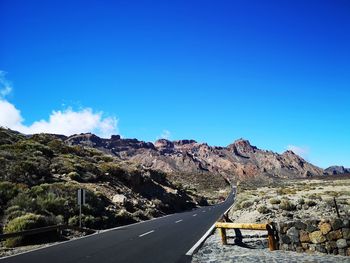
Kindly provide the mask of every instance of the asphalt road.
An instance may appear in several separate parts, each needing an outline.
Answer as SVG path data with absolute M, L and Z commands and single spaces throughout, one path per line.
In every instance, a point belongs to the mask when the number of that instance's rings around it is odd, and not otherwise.
M 215 222 L 232 204 L 234 200 L 234 195 L 232 192 L 225 202 L 214 206 L 204 207 L 187 212 L 179 213 L 111 230 L 83 238 L 61 243 L 56 245 L 11 257 L 0 259 L 1 263 L 9 262 L 18 263 L 37 263 L 41 262 L 56 263 L 78 263 L 82 262 L 86 263 L 95 262 L 99 263 L 110 262 L 126 262 L 130 263 L 135 262 L 153 263 L 162 262 L 190 262 L 192 257 L 186 254 L 208 230 Z

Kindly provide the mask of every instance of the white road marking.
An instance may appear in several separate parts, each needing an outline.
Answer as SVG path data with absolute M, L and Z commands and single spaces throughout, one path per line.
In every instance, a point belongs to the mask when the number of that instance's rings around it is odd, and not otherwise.
M 207 211 L 204 210 L 201 212 L 205 213 Z
M 178 223 L 184 220 L 182 220 L 182 219 L 180 220 L 178 220 L 174 223 Z
M 155 231 L 153 230 L 150 231 L 143 234 L 139 235 L 139 237 L 142 237 L 151 233 Z
M 210 228 L 197 242 L 186 254 L 187 255 L 192 256 L 194 252 L 196 252 L 209 235 L 214 231 L 215 226 L 216 222 L 210 227 Z M 225 214 L 233 207 L 234 203 L 223 213 Z
M 198 215 L 196 214 L 193 215 L 194 217 Z

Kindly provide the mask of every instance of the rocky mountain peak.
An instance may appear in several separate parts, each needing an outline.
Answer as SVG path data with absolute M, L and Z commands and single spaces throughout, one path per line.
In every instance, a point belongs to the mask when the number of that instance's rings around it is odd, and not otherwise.
M 246 158 L 250 158 L 251 155 L 254 154 L 257 149 L 257 147 L 251 145 L 249 141 L 242 138 L 237 140 L 232 144 L 227 147 L 237 155 Z
M 174 141 L 174 144 L 177 146 L 181 146 L 189 144 L 194 144 L 198 142 L 194 140 L 190 140 L 184 139 L 186 140 L 180 140 Z
M 174 148 L 174 143 L 166 139 L 160 139 L 156 141 L 154 145 L 157 148 Z
M 69 145 L 74 145 L 79 144 L 92 147 L 98 146 L 101 144 L 102 140 L 102 139 L 94 134 L 90 133 L 83 133 L 79 134 L 73 135 L 66 139 L 66 143 Z

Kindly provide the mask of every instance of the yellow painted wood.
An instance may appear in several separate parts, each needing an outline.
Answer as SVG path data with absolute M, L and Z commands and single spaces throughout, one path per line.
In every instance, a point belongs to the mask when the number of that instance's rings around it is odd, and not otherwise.
M 221 228 L 219 229 L 220 231 L 222 242 L 223 245 L 227 245 L 227 239 L 226 230 L 225 228 Z
M 258 230 L 267 230 L 267 224 L 259 224 L 241 223 L 231 223 L 221 222 L 217 222 L 216 225 L 217 228 L 236 229 L 234 228 L 239 229 Z

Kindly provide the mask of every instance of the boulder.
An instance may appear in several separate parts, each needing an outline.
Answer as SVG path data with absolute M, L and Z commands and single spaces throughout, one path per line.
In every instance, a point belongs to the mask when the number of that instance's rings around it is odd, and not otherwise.
M 343 221 L 340 219 L 334 219 L 330 222 L 333 230 L 337 230 L 343 227 Z
M 327 234 L 327 239 L 330 240 L 337 240 L 341 238 L 342 238 L 342 231 L 340 230 L 335 230 L 337 231 L 332 231 Z
M 323 234 L 325 235 L 329 233 L 332 229 L 330 224 L 328 223 L 323 223 L 319 225 L 319 228 L 322 233 Z
M 295 228 L 297 227 L 292 227 L 288 230 L 287 231 L 287 235 L 290 239 L 292 243 L 299 243 L 299 231 Z
M 303 230 L 301 230 L 299 234 L 300 240 L 302 242 L 310 242 L 309 234 L 305 231 Z
M 340 239 L 336 241 L 337 246 L 339 249 L 343 249 L 347 247 L 347 243 L 346 239 Z
M 119 194 L 117 194 L 113 196 L 112 201 L 113 203 L 118 204 L 123 204 L 121 205 L 125 204 L 125 203 L 127 199 L 125 195 Z
M 343 228 L 342 230 L 342 234 L 344 239 L 350 239 L 350 229 L 348 228 Z
M 325 236 L 323 235 L 321 231 L 315 231 L 311 233 L 310 232 L 309 236 L 312 243 L 317 244 L 325 242 L 327 240 Z

